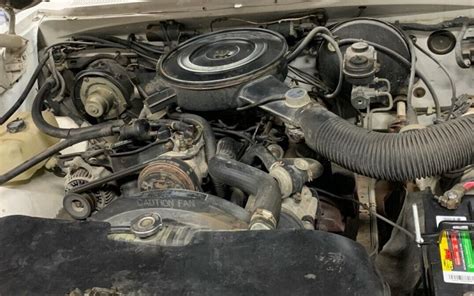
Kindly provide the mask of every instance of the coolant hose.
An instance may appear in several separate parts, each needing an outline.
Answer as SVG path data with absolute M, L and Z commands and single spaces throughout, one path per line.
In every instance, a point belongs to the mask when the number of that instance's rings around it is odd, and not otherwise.
M 251 164 L 257 159 L 259 159 L 267 170 L 268 171 L 269 171 L 271 167 L 277 160 L 265 146 L 256 144 L 256 145 L 251 146 L 249 147 L 241 158 L 240 161 L 246 164 L 252 165 Z
M 91 133 L 96 135 L 95 138 L 110 136 L 110 130 L 115 127 L 122 125 L 124 123 L 120 121 L 111 121 L 94 125 L 95 126 L 68 129 L 60 128 L 51 125 L 43 118 L 42 114 L 44 101 L 49 96 L 54 83 L 54 80 L 48 79 L 40 88 L 34 100 L 32 108 L 32 117 L 33 121 L 40 131 L 48 135 L 57 138 L 63 138 L 67 139 L 71 137 L 75 137 L 85 133 L 89 135 Z
M 238 151 L 237 150 L 237 146 L 235 140 L 229 137 L 225 137 L 220 139 L 217 144 L 216 155 L 219 155 L 227 159 L 236 159 Z M 228 199 L 230 195 L 228 191 L 228 187 L 227 185 L 214 180 L 214 186 L 216 194 L 221 198 Z
M 240 189 L 245 192 L 254 196 L 255 202 L 250 209 L 252 216 L 250 223 L 250 229 L 275 229 L 280 215 L 281 205 L 281 193 L 277 181 L 268 174 L 260 170 L 238 161 L 219 156 L 215 156 L 210 160 L 208 165 L 210 175 L 218 182 Z
M 298 124 L 304 133 L 306 144 L 321 155 L 347 169 L 366 176 L 384 180 L 401 181 L 412 180 L 419 178 L 439 175 L 474 163 L 474 116 L 470 115 L 422 129 L 414 130 L 396 134 L 371 131 L 355 126 L 319 105 L 313 105 L 300 109 L 298 116 Z

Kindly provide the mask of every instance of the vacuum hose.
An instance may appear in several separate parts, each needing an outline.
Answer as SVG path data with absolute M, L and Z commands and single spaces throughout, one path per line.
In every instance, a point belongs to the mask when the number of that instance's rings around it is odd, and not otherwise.
M 214 157 L 210 160 L 208 165 L 210 175 L 217 181 L 224 184 L 241 189 L 243 191 L 254 196 L 255 200 L 250 210 L 252 217 L 250 223 L 250 229 L 275 229 L 280 215 L 281 205 L 281 193 L 277 181 L 268 174 L 256 168 L 238 161 L 226 158 L 218 155 Z
M 470 115 L 422 129 L 393 134 L 376 132 L 357 127 L 317 104 L 300 109 L 298 116 L 298 124 L 304 133 L 307 145 L 323 156 L 347 169 L 363 175 L 379 179 L 397 181 L 413 180 L 419 178 L 439 175 L 474 163 L 474 116 Z

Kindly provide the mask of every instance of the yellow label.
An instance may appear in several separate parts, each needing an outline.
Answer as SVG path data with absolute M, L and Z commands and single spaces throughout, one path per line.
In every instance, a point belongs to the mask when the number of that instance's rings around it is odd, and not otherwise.
M 451 252 L 450 252 L 447 234 L 447 232 L 443 230 L 439 244 L 440 253 L 442 269 L 444 271 L 452 271 L 453 269 L 453 261 Z

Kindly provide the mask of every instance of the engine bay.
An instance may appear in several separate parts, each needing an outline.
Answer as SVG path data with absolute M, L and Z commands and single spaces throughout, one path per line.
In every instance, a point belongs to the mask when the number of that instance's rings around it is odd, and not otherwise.
M 217 241 L 219 233 L 236 232 L 226 239 L 239 241 L 239 232 L 282 231 L 278 234 L 247 234 L 264 245 L 264 236 L 286 235 L 295 231 L 316 232 L 321 240 L 334 241 L 333 250 L 346 251 L 343 240 L 362 243 L 369 253 L 357 252 L 360 266 L 367 266 L 367 286 L 375 287 L 372 295 L 390 295 L 387 288 L 367 263 L 370 257 L 394 291 L 397 281 L 390 282 L 384 272 L 392 274 L 377 263 L 377 256 L 387 259 L 395 241 L 405 241 L 402 249 L 417 253 L 423 242 L 418 215 L 411 203 L 420 192 L 431 192 L 429 208 L 456 210 L 464 207 L 474 186 L 474 150 L 473 81 L 474 41 L 472 18 L 460 18 L 430 25 L 386 21 L 381 19 L 360 17 L 331 22 L 323 9 L 315 13 L 260 23 L 246 19 L 228 17 L 211 20 L 209 28 L 195 27 L 173 20 L 148 25 L 146 32 L 132 31 L 119 35 L 82 33 L 52 44 L 39 44 L 39 63 L 27 87 L 17 103 L 0 118 L 5 137 L 24 142 L 22 161 L 13 167 L 10 160 L 0 178 L 0 184 L 26 182 L 42 167 L 64 181 L 63 211 L 58 218 L 86 223 L 105 222 L 110 224 L 106 237 L 112 241 L 125 242 L 146 247 L 181 248 L 207 236 Z M 406 291 L 432 290 L 435 296 L 443 289 L 419 279 L 427 271 L 420 267 L 410 273 L 413 283 L 407 284 Z M 29 113 L 15 113 L 36 83 L 38 88 Z M 58 124 L 55 117 L 69 117 L 77 127 L 65 128 Z M 64 149 L 80 143 L 87 143 L 85 150 L 65 154 Z M 98 239 L 104 248 L 122 248 L 111 243 Z M 369 220 L 369 229 L 363 226 L 362 215 Z M 360 242 L 361 233 L 366 233 L 367 243 Z M 94 238 L 83 239 L 93 245 Z

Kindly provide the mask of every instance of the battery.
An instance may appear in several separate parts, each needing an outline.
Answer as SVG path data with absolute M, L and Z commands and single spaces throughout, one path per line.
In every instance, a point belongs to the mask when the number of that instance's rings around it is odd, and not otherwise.
M 456 210 L 449 210 L 443 207 L 432 196 L 427 196 L 425 191 L 423 198 L 423 203 L 425 215 L 425 230 L 424 239 L 427 244 L 423 247 L 424 251 L 426 277 L 431 295 L 440 296 L 457 296 L 470 295 L 465 292 L 474 292 L 474 254 L 473 250 L 474 224 L 474 195 L 469 195 L 464 197 L 462 202 Z

